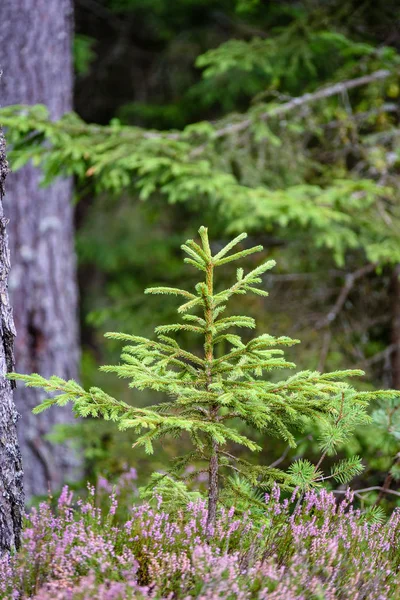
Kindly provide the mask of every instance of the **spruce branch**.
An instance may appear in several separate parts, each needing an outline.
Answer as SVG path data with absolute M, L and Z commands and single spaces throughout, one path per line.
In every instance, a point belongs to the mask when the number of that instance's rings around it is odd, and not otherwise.
M 311 93 L 307 93 L 302 96 L 296 97 L 288 101 L 258 114 L 257 118 L 262 121 L 266 121 L 272 119 L 281 117 L 291 111 L 299 108 L 305 105 L 343 93 L 355 88 L 364 86 L 390 77 L 393 73 L 386 69 L 380 69 L 370 74 L 349 80 L 336 83 L 332 85 L 321 88 Z M 222 127 L 216 129 L 213 134 L 213 139 L 216 140 L 224 137 L 238 134 L 250 128 L 255 124 L 253 118 L 244 118 L 234 123 L 229 123 Z M 191 154 L 193 158 L 198 156 L 203 153 L 207 146 L 207 143 L 194 149 Z

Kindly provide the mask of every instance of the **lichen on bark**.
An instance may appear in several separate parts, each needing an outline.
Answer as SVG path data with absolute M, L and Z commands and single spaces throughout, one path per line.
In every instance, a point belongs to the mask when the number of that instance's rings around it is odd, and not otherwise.
M 19 416 L 15 407 L 13 396 L 13 386 L 6 376 L 14 367 L 13 347 L 15 332 L 12 310 L 9 302 L 8 291 L 8 276 L 10 268 L 10 257 L 6 227 L 8 221 L 4 218 L 2 202 L 4 191 L 4 184 L 8 171 L 8 165 L 6 157 L 4 136 L 0 129 L 0 555 L 18 549 L 20 542 L 23 510 L 24 506 L 23 475 L 20 450 L 17 437 L 16 424 Z

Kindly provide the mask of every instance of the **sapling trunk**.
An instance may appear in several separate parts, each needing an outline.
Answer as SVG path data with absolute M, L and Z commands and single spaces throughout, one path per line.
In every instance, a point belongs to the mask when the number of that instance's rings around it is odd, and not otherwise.
M 8 227 L 10 251 L 13 264 L 10 281 L 10 300 L 14 308 L 14 322 L 18 334 L 15 340 L 15 361 L 18 371 L 33 371 L 47 377 L 54 372 L 68 380 L 78 377 L 79 366 L 78 300 L 74 246 L 74 217 L 72 177 L 59 177 L 45 188 L 40 185 L 43 173 L 31 164 L 27 164 L 21 169 L 15 169 L 8 182 L 4 206 L 9 222 Z M 1 85 L 1 106 L 46 104 L 50 119 L 58 120 L 72 109 L 73 72 L 72 61 L 73 0 L 0 0 L 0 63 L 3 74 Z M 52 443 L 46 435 L 57 425 L 71 425 L 76 421 L 67 406 L 55 412 L 34 417 L 31 410 L 45 398 L 43 392 L 18 385 L 14 392 L 16 407 L 21 416 L 19 428 L 21 450 L 24 467 L 24 486 L 27 499 L 61 489 L 64 481 L 79 480 L 83 474 L 81 456 L 70 443 Z M 61 175 L 63 159 L 57 159 L 53 166 Z M 10 125 L 10 135 L 16 126 Z
M 214 440 L 212 443 L 212 453 L 209 464 L 209 476 L 208 499 L 207 531 L 210 532 L 211 528 L 215 526 L 216 518 L 216 513 L 218 498 L 218 476 L 219 472 L 218 451 L 218 445 Z
M 207 292 L 204 313 L 206 324 L 205 342 L 206 376 L 207 382 L 206 386 L 208 391 L 212 383 L 213 345 L 213 312 L 214 308 L 213 301 L 213 273 L 214 267 L 210 254 L 209 261 L 206 268 L 206 282 Z M 215 526 L 218 497 L 218 477 L 219 473 L 218 450 L 218 444 L 215 440 L 211 439 L 211 454 L 209 464 L 208 503 L 207 528 L 208 535 L 210 535 L 211 528 Z M 218 420 L 218 405 L 215 405 L 210 408 L 210 421 L 214 422 Z

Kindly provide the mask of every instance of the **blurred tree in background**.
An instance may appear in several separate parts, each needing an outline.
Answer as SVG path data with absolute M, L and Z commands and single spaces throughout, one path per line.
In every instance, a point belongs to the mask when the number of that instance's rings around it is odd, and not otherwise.
M 400 9 L 397 2 L 336 0 L 299 2 L 183 0 L 76 0 L 75 80 L 75 112 L 52 126 L 44 109 L 1 111 L 1 122 L 11 126 L 8 139 L 14 146 L 15 167 L 32 157 L 43 166 L 48 182 L 62 172 L 76 175 L 78 200 L 76 216 L 82 315 L 83 378 L 93 383 L 95 364 L 110 359 L 100 334 L 109 329 L 149 335 L 154 309 L 165 323 L 173 320 L 173 305 L 162 297 L 156 307 L 144 301 L 143 289 L 153 282 L 180 288 L 189 275 L 180 266 L 179 240 L 192 235 L 205 222 L 222 247 L 230 233 L 245 230 L 277 260 L 278 271 L 266 277 L 270 298 L 249 300 L 248 310 L 257 318 L 261 328 L 279 336 L 284 332 L 304 340 L 300 348 L 292 350 L 293 358 L 302 368 L 339 369 L 344 366 L 365 368 L 371 377 L 363 383 L 368 388 L 378 385 L 400 388 L 399 179 L 399 66 L 400 36 L 397 25 Z M 395 405 L 376 408 L 374 429 L 362 431 L 342 453 L 361 453 L 368 465 L 359 485 L 382 484 L 398 450 L 400 419 Z M 139 462 L 139 469 L 148 469 L 148 459 L 130 449 L 129 437 L 116 440 L 110 427 L 97 425 L 91 430 L 84 424 L 89 468 L 122 470 L 124 461 Z M 266 450 L 271 461 L 294 457 L 276 444 Z M 297 453 L 313 452 L 315 432 L 306 432 Z M 164 449 L 173 456 L 177 450 L 173 442 Z M 124 394 L 116 381 L 114 394 Z M 150 468 L 159 467 L 157 453 Z
M 4 205 L 5 214 L 9 220 L 9 232 L 12 267 L 9 283 L 17 335 L 15 343 L 16 369 L 23 371 L 36 371 L 50 376 L 55 370 L 68 378 L 77 376 L 79 360 L 79 341 L 77 313 L 76 259 L 74 249 L 73 209 L 71 205 L 73 178 L 60 178 L 47 189 L 40 188 L 41 172 L 30 163 L 19 171 L 10 175 Z M 73 8 L 71 0 L 36 0 L 34 8 L 29 0 L 4 0 L 1 6 L 0 35 L 2 42 L 0 49 L 0 68 L 3 72 L 0 93 L 1 105 L 46 103 L 52 119 L 57 119 L 72 109 L 73 83 L 72 46 L 73 24 Z M 15 401 L 20 415 L 19 434 L 25 474 L 24 483 L 27 498 L 61 488 L 64 478 L 80 478 L 79 457 L 66 444 L 53 446 L 45 437 L 56 423 L 72 423 L 71 415 L 65 408 L 56 415 L 33 416 L 32 409 L 43 397 L 41 393 L 20 386 L 15 392 Z

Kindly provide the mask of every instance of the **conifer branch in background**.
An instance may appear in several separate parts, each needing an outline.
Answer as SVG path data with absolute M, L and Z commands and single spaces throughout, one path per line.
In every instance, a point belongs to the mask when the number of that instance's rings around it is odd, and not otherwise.
M 276 482 L 287 488 L 299 487 L 302 492 L 329 479 L 345 483 L 362 470 L 361 460 L 357 457 L 340 461 L 326 477 L 320 469 L 324 456 L 334 454 L 347 439 L 357 425 L 370 421 L 365 408 L 372 398 L 394 398 L 399 396 L 398 391 L 368 392 L 354 390 L 343 378 L 363 375 L 362 371 L 340 371 L 324 374 L 308 371 L 299 372 L 281 381 L 270 380 L 265 376 L 273 370 L 295 368 L 294 364 L 285 360 L 283 348 L 296 344 L 299 340 L 262 334 L 247 341 L 230 329 L 255 328 L 255 321 L 247 316 L 224 316 L 229 300 L 236 295 L 252 293 L 266 296 L 261 276 L 276 264 L 273 260 L 266 261 L 247 273 L 241 268 L 237 268 L 236 281 L 227 289 L 219 290 L 215 273 L 217 268 L 262 250 L 261 246 L 231 252 L 246 238 L 246 234 L 239 235 L 213 256 L 206 227 L 200 227 L 200 244 L 190 239 L 182 247 L 187 256 L 184 261 L 199 270 L 204 276 L 192 292 L 160 286 L 145 290 L 149 294 L 170 294 L 184 299 L 179 309 L 181 322 L 155 327 L 156 339 L 152 340 L 135 335 L 109 332 L 106 337 L 124 342 L 120 364 L 105 366 L 100 370 L 128 379 L 130 388 L 159 391 L 167 395 L 170 399 L 142 410 L 110 396 L 98 388 L 84 389 L 74 381 L 66 381 L 54 376 L 47 380 L 39 375 L 12 374 L 12 378 L 25 382 L 27 386 L 40 387 L 52 395 L 34 410 L 39 412 L 53 405 L 62 406 L 71 401 L 76 415 L 98 417 L 115 421 L 121 430 L 132 429 L 137 436 L 135 446 L 144 446 L 147 453 L 153 453 L 153 443 L 166 436 L 189 435 L 195 449 L 187 455 L 176 459 L 169 475 L 178 476 L 189 462 L 204 470 L 204 462 L 208 471 L 208 530 L 213 531 L 222 488 L 224 502 L 231 494 L 249 497 L 248 488 L 269 489 Z M 282 438 L 292 447 L 296 447 L 295 430 L 310 420 L 318 420 L 322 457 L 316 467 L 306 460 L 297 460 L 286 473 L 275 468 L 252 464 L 234 455 L 230 448 L 231 443 L 242 445 L 254 452 L 262 448 L 242 431 L 237 422 L 242 421 L 249 428 Z M 201 356 L 181 347 L 178 341 L 168 334 L 183 331 L 201 336 L 204 350 Z M 223 354 L 219 349 L 227 345 L 229 350 Z M 230 471 L 236 477 L 226 477 Z
M 392 75 L 391 71 L 384 69 L 380 69 L 371 74 L 352 79 L 345 81 L 338 82 L 332 85 L 323 87 L 312 93 L 307 93 L 301 96 L 293 98 L 288 101 L 259 114 L 259 120 L 264 121 L 283 116 L 289 112 L 316 101 L 328 98 L 332 96 L 342 94 L 350 90 L 358 87 L 367 85 L 373 82 L 386 79 Z M 223 127 L 217 128 L 214 132 L 213 139 L 217 139 L 242 132 L 254 126 L 253 119 L 249 118 L 244 118 L 237 122 L 227 124 Z M 206 146 L 205 144 L 194 149 L 191 154 L 193 157 L 198 156 L 205 150 Z
M 123 124 L 116 119 L 106 126 L 85 123 L 76 113 L 65 114 L 59 121 L 52 121 L 45 106 L 13 106 L 0 109 L 1 123 L 6 126 L 13 171 L 32 161 L 43 170 L 45 185 L 62 175 L 74 175 L 85 194 L 89 188 L 96 193 L 137 195 L 144 201 L 158 193 L 170 203 L 190 202 L 193 196 L 222 215 L 225 229 L 231 233 L 244 230 L 259 232 L 274 225 L 284 238 L 290 230 L 311 232 L 315 247 L 328 249 L 338 264 L 343 265 L 347 251 L 361 250 L 369 262 L 394 265 L 400 261 L 400 249 L 397 238 L 399 216 L 396 204 L 398 186 L 395 178 L 374 176 L 381 172 L 372 159 L 374 152 L 367 151 L 369 159 L 355 162 L 355 167 L 343 174 L 341 168 L 343 157 L 331 151 L 343 134 L 332 139 L 324 133 L 335 128 L 356 132 L 361 146 L 368 149 L 377 145 L 364 130 L 367 122 L 385 122 L 387 129 L 379 133 L 397 139 L 399 131 L 397 119 L 387 116 L 397 112 L 396 104 L 387 103 L 385 89 L 399 84 L 399 57 L 393 49 L 385 47 L 378 50 L 365 44 L 360 45 L 335 32 L 314 32 L 315 44 L 329 42 L 334 53 L 344 52 L 364 57 L 356 69 L 351 60 L 348 69 L 340 68 L 330 82 L 294 97 L 264 100 L 276 92 L 273 85 L 257 97 L 245 113 L 231 113 L 216 120 L 191 123 L 181 130 L 151 130 Z M 199 57 L 196 65 L 204 69 L 203 78 L 208 81 L 221 75 L 228 76 L 232 65 L 247 72 L 248 66 L 261 67 L 274 74 L 273 80 L 279 81 L 293 66 L 293 56 L 283 39 L 231 40 Z M 303 157 L 289 178 L 275 175 L 265 163 L 266 156 L 274 156 L 270 164 L 286 163 L 294 151 Z M 357 92 L 362 99 L 351 103 L 351 110 L 337 118 L 337 97 Z M 388 173 L 391 169 L 392 144 L 386 139 L 384 159 Z M 307 140 L 314 137 L 327 140 L 325 151 L 318 145 L 309 149 Z M 305 160 L 313 172 L 324 173 L 310 181 L 304 169 Z M 239 172 L 231 166 L 238 162 L 241 166 Z

